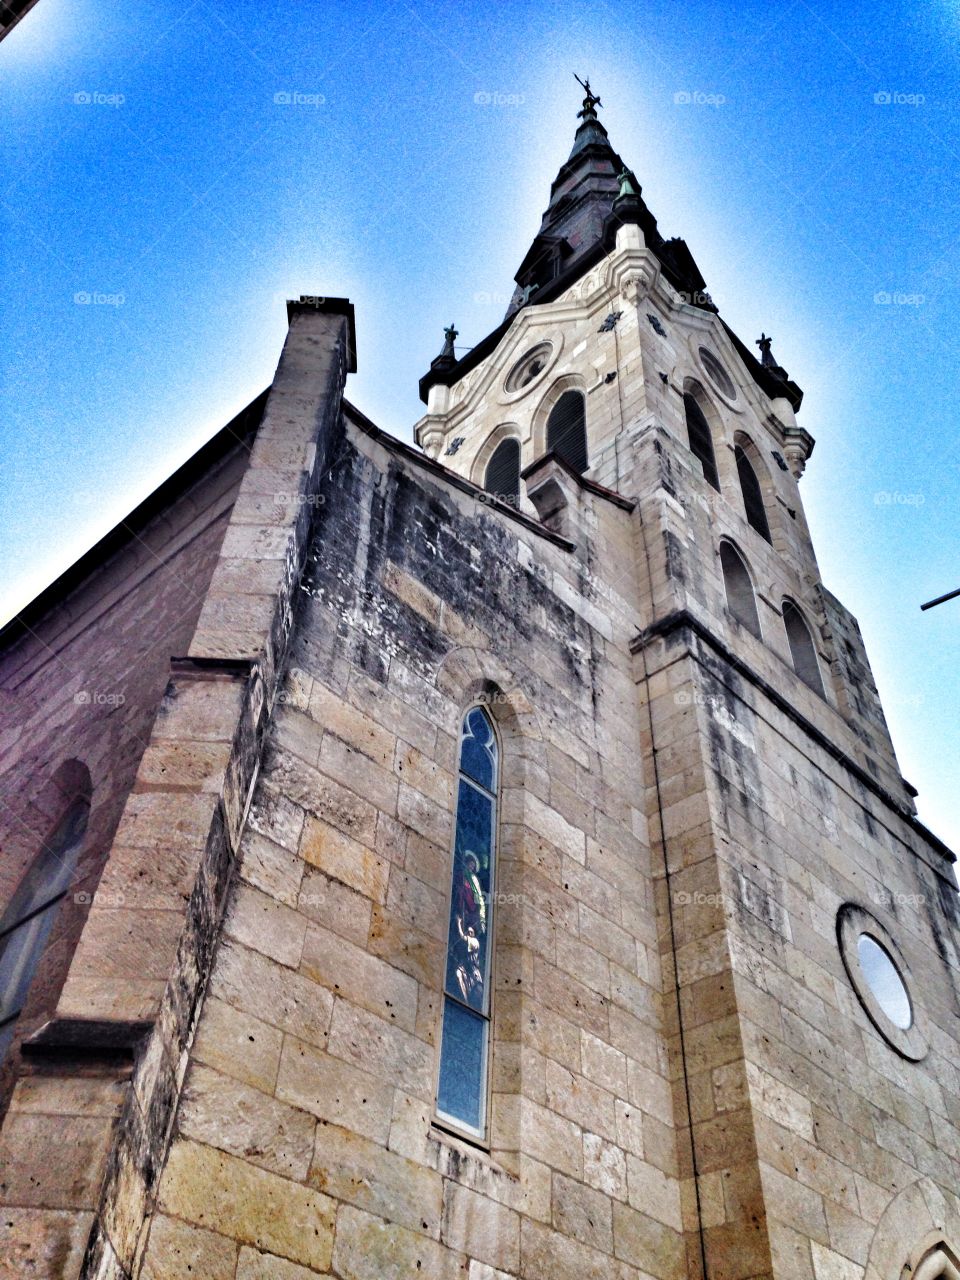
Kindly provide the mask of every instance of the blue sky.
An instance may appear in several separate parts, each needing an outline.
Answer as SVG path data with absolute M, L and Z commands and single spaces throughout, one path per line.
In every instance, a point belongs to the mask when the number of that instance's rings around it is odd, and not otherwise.
M 570 72 L 591 76 L 613 144 L 635 170 L 664 234 L 687 238 L 724 317 L 747 342 L 772 332 L 776 357 L 807 392 L 800 420 L 818 441 L 801 486 L 825 582 L 860 619 L 905 775 L 920 788 L 921 817 L 959 848 L 960 699 L 956 671 L 960 600 L 921 615 L 919 602 L 959 585 L 957 307 L 960 218 L 957 3 L 759 3 L 451 2 L 307 3 L 303 0 L 42 0 L 0 47 L 0 96 L 6 117 L 0 169 L 3 486 L 0 509 L 6 616 L 50 581 L 270 381 L 285 333 L 284 298 L 304 293 L 348 295 L 357 306 L 359 370 L 347 394 L 377 422 L 407 440 L 421 410 L 416 386 L 452 320 L 469 347 L 497 324 L 576 124 L 579 90 Z

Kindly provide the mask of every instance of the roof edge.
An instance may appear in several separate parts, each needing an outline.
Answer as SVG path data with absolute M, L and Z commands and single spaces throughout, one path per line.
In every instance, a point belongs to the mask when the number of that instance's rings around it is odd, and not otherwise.
M 0 628 L 0 650 L 9 649 L 29 632 L 32 625 L 69 597 L 94 571 L 195 483 L 215 464 L 224 460 L 237 445 L 247 447 L 259 428 L 270 387 L 266 388 L 191 456 L 136 507 Z

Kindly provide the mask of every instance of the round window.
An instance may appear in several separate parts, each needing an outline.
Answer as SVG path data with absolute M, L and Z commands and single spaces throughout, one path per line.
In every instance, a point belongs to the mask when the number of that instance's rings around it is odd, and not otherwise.
M 736 387 L 727 371 L 716 356 L 708 348 L 700 347 L 698 353 L 702 364 L 710 380 L 718 390 L 730 400 L 736 399 L 737 395 Z
M 911 1025 L 913 1018 L 908 992 L 897 968 L 887 950 L 868 933 L 861 933 L 857 942 L 858 959 L 866 980 L 882 1009 L 895 1025 L 906 1031 Z
M 505 391 L 510 392 L 519 391 L 535 380 L 546 367 L 553 349 L 552 344 L 548 342 L 543 342 L 526 352 L 512 368 L 505 381 Z
M 864 908 L 849 902 L 841 906 L 837 922 L 837 932 L 842 958 L 853 989 L 869 1019 L 890 1046 L 906 1058 L 916 1061 L 924 1057 L 928 1050 L 925 1014 L 910 994 L 913 984 L 909 968 L 896 942 L 880 921 Z

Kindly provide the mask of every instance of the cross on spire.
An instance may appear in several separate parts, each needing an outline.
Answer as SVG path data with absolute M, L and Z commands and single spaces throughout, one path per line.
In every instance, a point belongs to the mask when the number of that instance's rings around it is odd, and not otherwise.
M 578 114 L 578 118 L 596 118 L 596 107 L 603 105 L 600 98 L 591 91 L 589 79 L 583 80 L 574 72 L 575 78 L 585 91 L 585 95 L 582 108 Z

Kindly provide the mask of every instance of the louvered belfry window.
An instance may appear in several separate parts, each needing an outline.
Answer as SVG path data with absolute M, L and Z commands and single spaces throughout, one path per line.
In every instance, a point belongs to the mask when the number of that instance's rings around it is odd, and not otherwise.
M 514 506 L 518 505 L 520 490 L 520 445 L 517 439 L 506 439 L 497 446 L 486 467 L 484 488 Z
M 752 582 L 748 571 L 740 555 L 730 543 L 723 541 L 720 546 L 720 559 L 728 607 L 732 615 L 754 636 L 761 639 L 761 631 Z
M 702 410 L 692 394 L 685 393 L 683 398 L 690 449 L 701 463 L 705 479 L 719 492 L 720 485 L 713 447 L 710 429 Z
M 585 398 L 581 392 L 571 390 L 563 393 L 550 413 L 547 424 L 547 451 L 554 451 L 578 473 L 582 474 L 587 470 L 588 462 L 585 411 Z
M 800 610 L 792 601 L 785 599 L 782 606 L 783 619 L 794 668 L 801 679 L 820 696 L 824 696 L 823 683 L 814 643 L 810 630 Z
M 737 469 L 744 501 L 747 521 L 757 532 L 769 542 L 772 541 L 761 488 L 759 481 L 752 465 L 743 448 L 739 445 L 734 449 Z

